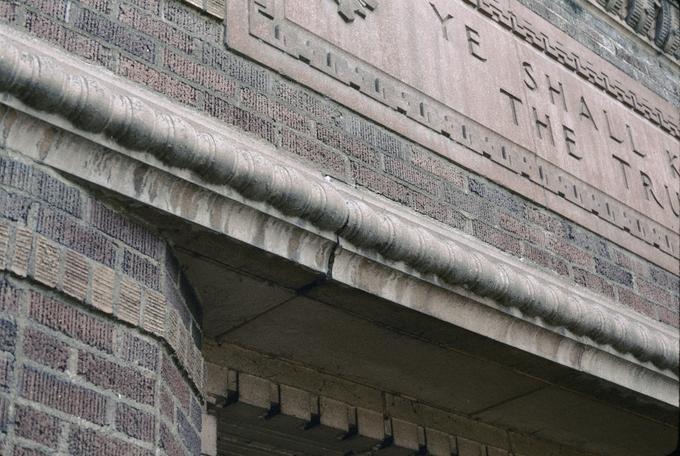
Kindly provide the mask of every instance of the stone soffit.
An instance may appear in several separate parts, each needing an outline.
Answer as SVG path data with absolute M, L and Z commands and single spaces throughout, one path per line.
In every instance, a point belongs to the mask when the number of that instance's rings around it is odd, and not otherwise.
M 488 309 L 504 317 L 503 324 L 521 321 L 520 327 L 546 331 L 564 340 L 564 347 L 586 347 L 592 367 L 599 375 L 677 407 L 678 401 L 678 334 L 671 328 L 532 267 L 469 236 L 421 217 L 368 193 L 334 182 L 298 163 L 282 159 L 270 145 L 257 142 L 230 127 L 178 105 L 13 30 L 0 28 L 4 46 L 0 50 L 0 103 L 38 120 L 31 137 L 20 138 L 18 151 L 72 175 L 288 258 L 308 267 L 325 272 L 329 262 L 319 254 L 324 245 L 339 247 L 348 255 L 392 271 L 425 288 L 472 297 L 480 309 Z M 39 122 L 71 132 L 76 138 L 47 153 L 39 146 Z M 142 163 L 147 174 L 161 176 L 167 188 L 144 189 L 134 171 Z M 169 192 L 174 185 L 195 188 L 191 202 L 174 202 Z M 303 234 L 295 252 L 277 245 L 277 237 L 285 238 L 292 231 Z M 333 277 L 358 288 L 349 265 Z M 216 221 L 213 207 L 228 207 L 227 221 Z M 272 230 L 258 245 L 254 233 L 259 226 Z M 484 334 L 485 321 L 461 322 Z M 516 335 L 503 334 L 491 336 L 512 345 Z M 521 348 L 544 357 L 539 346 L 526 345 Z M 377 287 L 370 292 L 389 297 L 391 292 Z M 569 355 L 563 353 L 558 362 L 569 363 Z

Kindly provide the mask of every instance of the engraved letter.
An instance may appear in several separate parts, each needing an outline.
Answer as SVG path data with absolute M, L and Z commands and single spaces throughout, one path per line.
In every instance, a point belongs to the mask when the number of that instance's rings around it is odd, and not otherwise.
M 338 12 L 343 19 L 347 22 L 353 22 L 356 16 L 363 18 L 365 18 L 367 14 L 366 9 L 372 11 L 376 9 L 378 5 L 376 0 L 336 0 L 339 6 L 338 8 Z
M 680 156 L 676 154 L 671 156 L 671 152 L 667 150 L 668 151 L 666 151 L 671 169 L 674 173 L 674 177 L 679 178 L 680 178 L 680 168 L 678 163 L 680 160 Z
M 483 62 L 487 60 L 486 58 L 482 56 L 479 52 L 480 47 L 479 34 L 477 31 L 466 25 L 466 33 L 469 49 L 470 54 Z
M 501 87 L 500 92 L 508 97 L 515 125 L 519 126 L 517 111 L 517 107 L 516 103 L 522 104 L 521 99 L 515 96 Z
M 670 207 L 673 213 L 676 217 L 680 217 L 680 192 L 675 191 L 675 198 L 673 198 L 672 193 L 668 185 L 665 185 L 666 193 L 668 197 Z
M 622 143 L 623 141 L 624 140 L 619 137 L 617 137 L 615 133 L 612 129 L 612 125 L 608 114 L 607 111 L 603 111 L 606 122 L 606 123 L 610 138 L 614 140 L 614 141 L 618 143 Z
M 630 126 L 626 123 L 626 127 L 631 146 L 634 153 L 642 157 L 643 157 L 647 156 L 645 152 L 638 149 L 635 143 L 632 130 Z
M 532 107 L 533 112 L 533 116 L 539 138 L 543 139 L 542 130 L 547 130 L 550 136 L 551 143 L 555 146 L 555 142 L 550 119 L 550 118 L 546 113 L 545 118 L 545 122 L 539 120 L 537 111 L 535 107 Z
M 641 178 L 643 187 L 645 190 L 645 195 L 648 200 L 650 200 L 649 195 L 651 194 L 655 202 L 662 208 L 664 207 L 657 197 L 654 192 L 653 185 L 651 179 L 647 174 L 642 171 L 640 171 Z
M 563 125 L 564 138 L 566 143 L 569 155 L 573 157 L 578 160 L 580 160 L 584 157 L 576 150 L 576 139 L 574 130 L 570 128 L 565 125 Z
M 561 82 L 558 82 L 558 87 L 554 87 L 551 82 L 550 77 L 546 74 L 546 78 L 551 101 L 553 105 L 556 104 L 554 95 L 559 95 L 562 100 L 563 107 L 565 112 L 568 111 L 565 94 L 564 93 L 563 87 Z
M 449 39 L 447 25 L 448 22 L 453 19 L 453 16 L 447 13 L 446 16 L 441 15 L 434 3 L 430 2 L 430 6 L 431 5 L 437 17 L 440 22 L 442 28 L 443 38 L 449 42 Z
M 599 130 L 595 121 L 588 106 L 584 97 L 582 96 L 580 100 L 580 115 L 579 113 L 580 118 L 585 118 L 591 121 L 593 126 L 597 132 Z
M 626 167 L 630 168 L 630 164 L 616 155 L 612 153 L 612 157 L 620 163 L 624 182 L 626 189 L 630 189 L 626 169 Z
M 525 77 L 524 82 L 527 87 L 533 91 L 537 89 L 538 87 L 537 83 L 533 74 L 533 68 L 529 62 L 523 62 L 522 65 L 525 73 Z

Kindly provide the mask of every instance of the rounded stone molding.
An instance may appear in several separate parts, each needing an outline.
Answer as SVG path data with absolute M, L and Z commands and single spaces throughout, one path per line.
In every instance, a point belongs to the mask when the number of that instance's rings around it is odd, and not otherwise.
M 604 315 L 599 304 L 592 299 L 573 296 L 567 286 L 549 283 L 506 261 L 478 251 L 459 236 L 444 236 L 433 233 L 420 224 L 372 206 L 361 200 L 342 194 L 320 176 L 314 178 L 197 123 L 181 115 L 134 95 L 124 87 L 126 83 L 114 84 L 94 78 L 76 69 L 78 64 L 66 65 L 42 54 L 25 44 L 5 36 L 5 44 L 0 51 L 0 92 L 21 102 L 25 107 L 65 119 L 77 130 L 101 136 L 108 143 L 112 142 L 133 152 L 150 154 L 167 166 L 190 171 L 209 184 L 229 187 L 248 199 L 267 204 L 284 214 L 334 233 L 353 245 L 393 262 L 402 263 L 423 275 L 434 274 L 445 283 L 463 287 L 506 308 L 514 309 L 531 318 L 539 318 L 551 326 L 563 328 L 578 336 L 588 337 L 597 344 L 608 345 L 623 354 L 629 354 L 644 362 L 651 362 L 661 369 L 678 370 L 677 338 L 655 331 L 648 325 L 616 315 Z

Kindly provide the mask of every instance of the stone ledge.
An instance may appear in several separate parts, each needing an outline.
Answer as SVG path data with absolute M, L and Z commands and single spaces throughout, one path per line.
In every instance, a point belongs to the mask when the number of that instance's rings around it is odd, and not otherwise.
M 484 302 L 493 302 L 510 315 L 537 324 L 568 331 L 584 343 L 632 357 L 645 369 L 661 369 L 665 375 L 677 382 L 678 356 L 678 337 L 665 326 L 586 293 L 575 293 L 570 284 L 528 267 L 510 256 L 496 252 L 476 240 L 450 230 L 442 230 L 432 223 L 363 193 L 332 182 L 315 173 L 280 159 L 268 145 L 254 142 L 227 128 L 186 109 L 177 107 L 124 81 L 115 80 L 70 57 L 11 31 L 1 31 L 6 44 L 0 53 L 0 79 L 4 92 L 3 103 L 127 155 L 152 163 L 152 167 L 163 168 L 214 193 L 225 193 L 251 207 L 333 242 L 338 235 L 348 245 L 390 267 L 399 264 L 409 275 L 427 278 L 437 286 L 464 288 Z M 78 175 L 80 167 L 71 162 L 65 171 Z M 195 206 L 190 212 L 197 217 Z

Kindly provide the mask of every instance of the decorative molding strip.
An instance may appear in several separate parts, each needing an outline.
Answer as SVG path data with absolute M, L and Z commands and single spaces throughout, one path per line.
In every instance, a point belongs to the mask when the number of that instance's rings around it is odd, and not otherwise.
M 666 54 L 677 62 L 680 58 L 680 4 L 675 0 L 587 0 L 602 9 L 618 22 L 624 24 L 631 30 L 640 36 L 657 49 Z
M 69 121 L 76 129 L 89 136 L 95 135 L 106 144 L 113 143 L 128 150 L 150 154 L 170 166 L 191 171 L 210 184 L 228 186 L 250 200 L 269 204 L 285 215 L 306 221 L 325 231 L 336 233 L 358 247 L 378 254 L 388 260 L 402 263 L 425 275 L 431 274 L 451 285 L 464 287 L 482 297 L 493 299 L 510 312 L 519 312 L 530 318 L 539 318 L 551 325 L 591 339 L 595 345 L 608 345 L 620 353 L 632 355 L 640 361 L 677 372 L 680 363 L 677 336 L 663 330 L 663 326 L 644 317 L 626 318 L 609 312 L 616 304 L 604 306 L 593 299 L 580 297 L 558 280 L 541 278 L 520 269 L 509 255 L 491 257 L 479 251 L 459 236 L 435 234 L 418 223 L 376 209 L 357 198 L 346 197 L 320 177 L 315 180 L 297 169 L 277 163 L 263 153 L 241 145 L 226 135 L 215 133 L 207 127 L 189 122 L 183 115 L 144 100 L 124 88 L 128 83 L 123 81 L 113 84 L 79 70 L 77 60 L 71 66 L 47 56 L 14 31 L 0 30 L 4 45 L 0 51 L 0 90 L 5 94 L 4 103 L 20 104 L 23 109 L 39 111 Z

